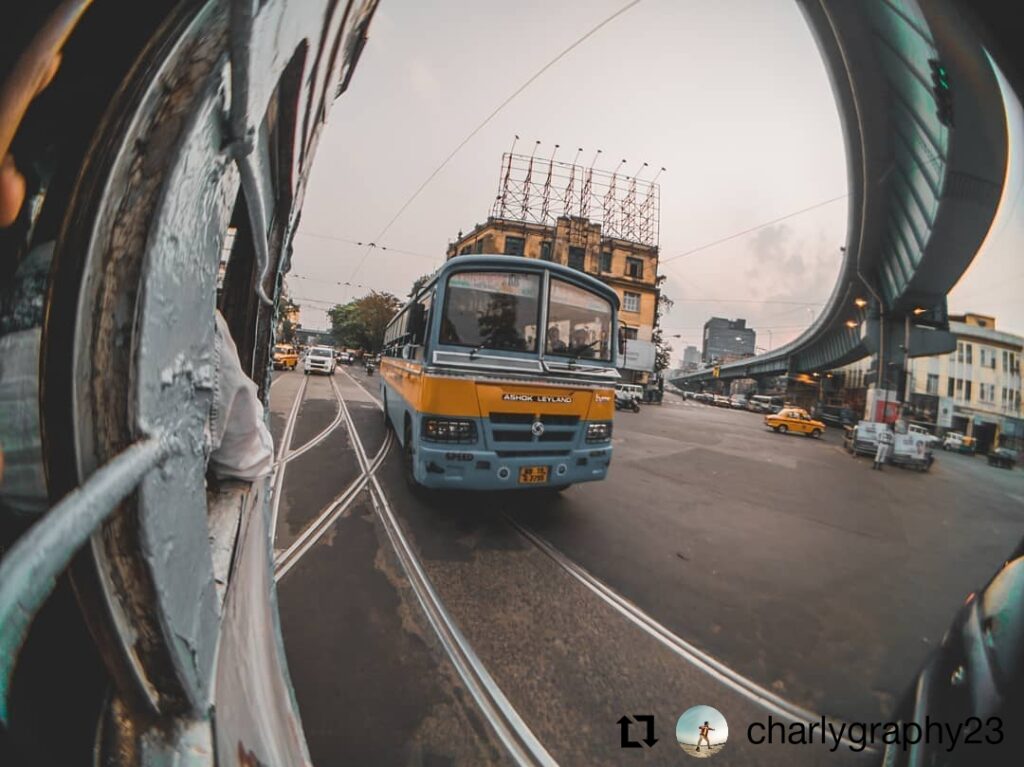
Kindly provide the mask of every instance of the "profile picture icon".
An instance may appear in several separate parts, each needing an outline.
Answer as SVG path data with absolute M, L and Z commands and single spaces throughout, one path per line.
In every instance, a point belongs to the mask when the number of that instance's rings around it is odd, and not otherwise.
M 676 738 L 682 750 L 692 757 L 701 758 L 709 758 L 720 752 L 724 747 L 728 738 L 728 725 L 724 716 L 715 708 L 705 705 L 698 705 L 688 709 L 679 717 L 676 727 Z

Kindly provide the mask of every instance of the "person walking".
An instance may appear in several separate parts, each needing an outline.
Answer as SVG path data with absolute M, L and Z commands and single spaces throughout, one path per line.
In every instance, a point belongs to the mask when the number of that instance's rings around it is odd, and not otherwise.
M 884 424 L 882 429 L 878 437 L 878 443 L 874 462 L 872 469 L 882 470 L 892 448 L 894 437 L 891 428 L 888 424 Z
M 708 733 L 714 730 L 714 728 L 710 727 L 708 722 L 706 721 L 698 728 L 699 734 L 696 751 L 700 752 L 700 744 L 703 739 L 710 751 L 711 746 Z

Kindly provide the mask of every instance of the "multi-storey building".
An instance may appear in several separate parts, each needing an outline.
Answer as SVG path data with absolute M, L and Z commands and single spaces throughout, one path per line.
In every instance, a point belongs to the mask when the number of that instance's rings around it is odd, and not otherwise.
M 723 364 L 755 355 L 756 334 L 754 330 L 746 327 L 745 319 L 731 320 L 712 316 L 704 325 L 703 332 L 702 361 L 709 364 L 714 363 Z
M 978 439 L 978 450 L 986 451 L 996 444 L 1024 450 L 1024 424 L 1021 397 L 1021 360 L 1024 355 L 1024 337 L 997 330 L 995 318 L 975 313 L 949 316 L 950 330 L 957 338 L 957 349 L 949 354 L 911 358 L 908 372 L 907 391 L 899 394 L 909 401 L 903 404 L 910 419 L 934 424 L 937 429 L 961 432 Z M 845 387 L 850 396 L 870 380 L 869 359 L 843 368 Z
M 633 339 L 650 344 L 657 321 L 657 307 L 659 292 L 657 281 L 658 247 L 616 238 L 603 236 L 601 224 L 574 217 L 561 217 L 549 225 L 490 217 L 467 233 L 461 233 L 447 249 L 447 258 L 470 253 L 489 253 L 528 257 L 560 263 L 596 277 L 613 288 L 620 299 L 619 321 L 627 339 Z M 650 371 L 630 370 L 625 372 L 631 380 L 641 383 L 648 381 Z

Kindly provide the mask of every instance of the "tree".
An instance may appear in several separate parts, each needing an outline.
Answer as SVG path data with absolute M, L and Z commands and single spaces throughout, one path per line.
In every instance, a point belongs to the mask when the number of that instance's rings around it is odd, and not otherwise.
M 434 273 L 428 273 L 421 276 L 415 280 L 409 292 L 407 297 L 411 299 L 415 297 L 417 293 L 423 286 L 429 280 L 434 276 Z
M 353 347 L 362 348 L 372 353 L 376 353 L 382 348 L 387 325 L 401 307 L 401 301 L 391 293 L 372 291 L 368 294 L 343 305 L 336 305 L 328 311 L 331 322 L 331 331 L 337 345 L 344 347 Z
M 655 327 L 651 337 L 656 349 L 655 372 L 659 373 L 671 366 L 671 358 L 672 346 L 663 339 L 660 318 L 672 308 L 674 302 L 659 289 L 665 278 L 663 274 L 658 279 L 659 290 L 656 305 Z

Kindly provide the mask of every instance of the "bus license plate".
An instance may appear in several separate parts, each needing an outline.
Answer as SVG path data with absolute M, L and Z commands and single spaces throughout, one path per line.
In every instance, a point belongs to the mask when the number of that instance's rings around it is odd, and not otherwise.
M 549 467 L 545 466 L 534 466 L 530 467 L 521 467 L 519 474 L 519 484 L 543 484 L 547 482 L 548 478 Z

